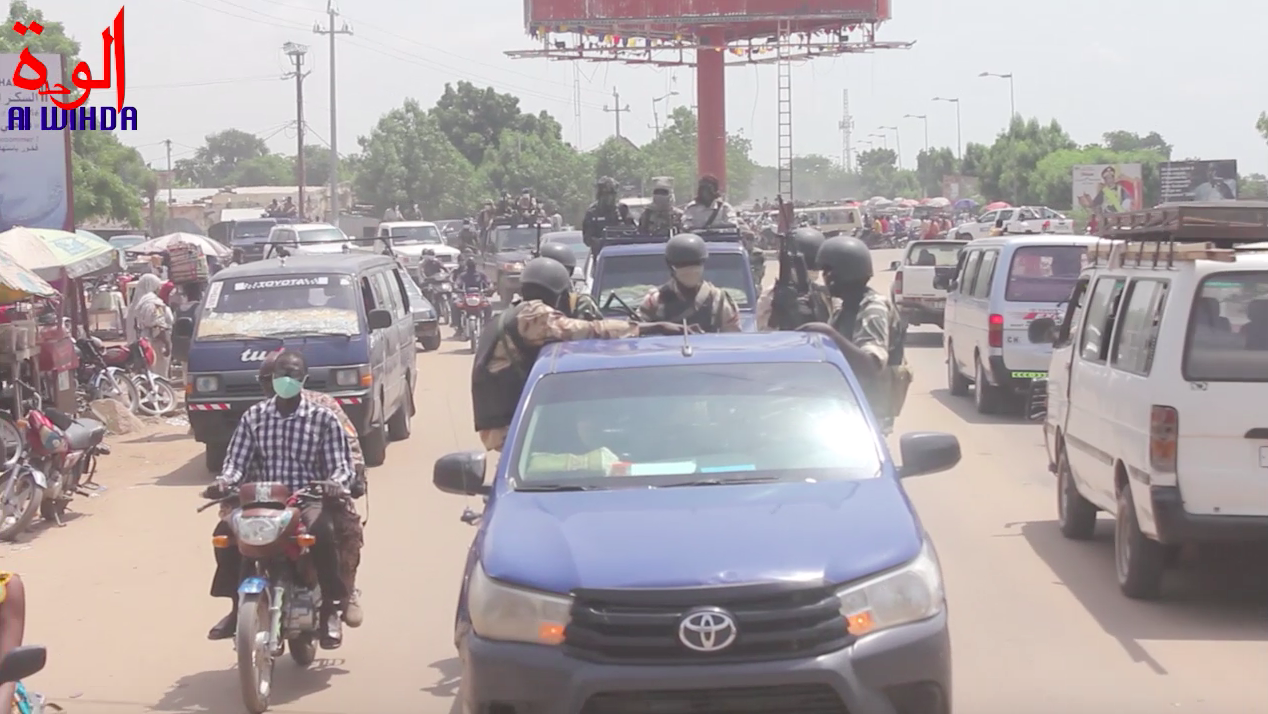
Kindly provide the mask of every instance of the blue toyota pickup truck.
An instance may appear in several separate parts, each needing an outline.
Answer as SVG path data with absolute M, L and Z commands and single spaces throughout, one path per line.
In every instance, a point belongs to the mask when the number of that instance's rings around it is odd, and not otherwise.
M 948 433 L 912 433 L 900 437 L 901 466 L 892 459 L 854 376 L 837 347 L 814 334 L 782 332 L 561 343 L 544 349 L 532 372 L 491 485 L 486 485 L 484 452 L 449 454 L 436 462 L 433 483 L 445 492 L 488 497 L 461 584 L 454 636 L 462 663 L 461 711 L 569 714 L 748 712 L 800 714 L 950 714 L 951 656 L 942 576 L 934 549 L 900 483 L 900 478 L 950 469 L 960 461 L 960 443 Z

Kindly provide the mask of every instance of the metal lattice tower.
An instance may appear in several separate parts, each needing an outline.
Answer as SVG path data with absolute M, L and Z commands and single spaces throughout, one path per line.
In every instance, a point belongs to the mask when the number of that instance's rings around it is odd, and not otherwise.
M 778 195 L 782 196 L 784 201 L 789 202 L 793 201 L 793 167 L 792 118 L 792 70 L 790 57 L 792 53 L 790 24 L 786 19 L 779 22 L 777 41 L 777 63 L 778 85 L 777 95 L 778 119 Z
M 846 88 L 843 92 L 843 112 L 839 127 L 842 133 L 842 168 L 846 171 L 852 173 L 853 169 L 852 131 L 854 127 L 854 120 L 850 113 L 849 92 Z

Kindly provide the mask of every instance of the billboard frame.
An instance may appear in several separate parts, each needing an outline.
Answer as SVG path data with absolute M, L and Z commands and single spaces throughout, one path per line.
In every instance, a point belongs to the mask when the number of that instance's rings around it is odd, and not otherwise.
M 65 216 L 61 226 L 38 225 L 24 226 L 21 227 L 55 229 L 70 232 L 75 232 L 76 222 L 74 205 L 73 142 L 69 124 L 61 129 L 64 157 L 63 166 L 65 202 Z M 59 77 L 63 82 L 67 82 L 67 73 L 69 58 L 65 53 L 38 52 L 31 54 L 45 63 L 48 58 L 57 57 L 59 72 L 49 74 Z M 15 68 L 19 67 L 21 62 L 20 53 L 2 53 L 0 59 L 6 61 L 11 57 Z M 42 134 L 49 133 L 41 129 L 28 130 Z M 1 225 L 0 230 L 8 230 Z M 5 120 L 7 129 L 7 114 Z

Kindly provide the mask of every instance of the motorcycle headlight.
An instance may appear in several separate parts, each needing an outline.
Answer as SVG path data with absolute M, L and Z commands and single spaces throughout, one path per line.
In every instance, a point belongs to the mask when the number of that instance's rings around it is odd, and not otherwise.
M 571 597 L 519 588 L 498 582 L 488 577 L 481 565 L 477 564 L 471 573 L 467 594 L 467 604 L 473 628 L 480 637 L 493 640 L 548 645 L 558 645 L 563 642 L 564 632 L 570 621 Z
M 452 292 L 453 288 L 452 283 L 448 282 L 442 282 L 441 285 L 441 292 Z
M 218 391 L 220 384 L 219 378 L 215 376 L 199 376 L 194 379 L 194 391 L 198 393 L 208 393 Z
M 931 618 L 945 609 L 945 595 L 939 563 L 931 543 L 926 539 L 919 555 L 915 559 L 898 569 L 861 583 L 847 586 L 836 593 L 841 603 L 841 612 L 852 635 L 861 636 L 882 630 Z
M 235 534 L 239 541 L 251 546 L 266 546 L 276 541 L 286 529 L 292 517 L 291 511 L 283 510 L 274 515 L 251 516 L 246 517 L 239 513 L 234 516 L 232 525 Z

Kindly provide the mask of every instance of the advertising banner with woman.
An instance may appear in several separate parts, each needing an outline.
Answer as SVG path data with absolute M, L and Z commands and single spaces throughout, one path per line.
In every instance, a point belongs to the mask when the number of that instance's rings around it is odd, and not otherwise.
M 1113 213 L 1122 213 L 1145 208 L 1141 163 L 1074 165 L 1072 172 L 1072 183 L 1073 205 L 1084 209 L 1095 216 Z

